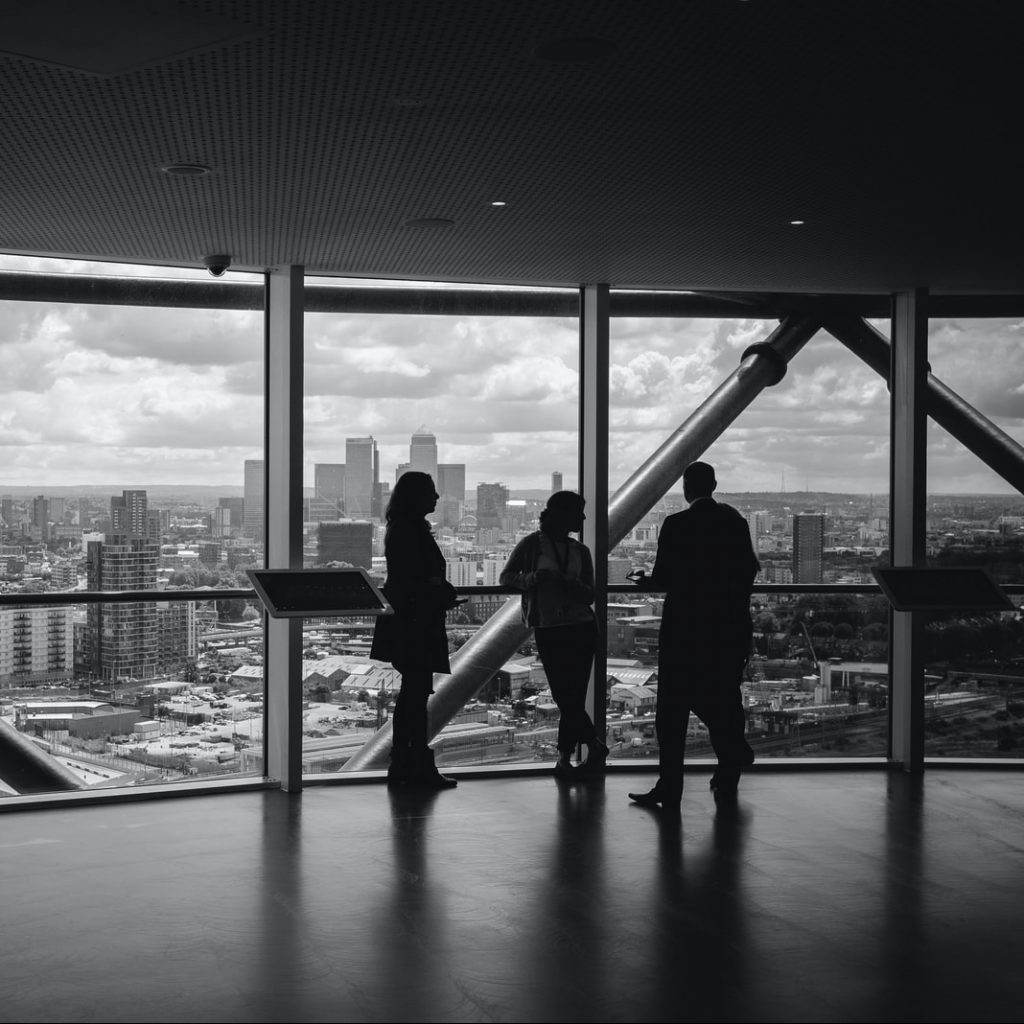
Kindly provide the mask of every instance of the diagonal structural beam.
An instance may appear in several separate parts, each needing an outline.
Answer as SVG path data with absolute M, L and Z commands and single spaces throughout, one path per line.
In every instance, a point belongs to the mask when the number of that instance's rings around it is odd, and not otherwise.
M 90 787 L 61 762 L 43 750 L 28 736 L 20 732 L 10 722 L 0 719 L 0 783 L 5 783 L 7 789 L 20 794 L 30 794 L 84 790 Z
M 618 490 L 608 505 L 608 545 L 612 549 L 669 490 L 678 481 L 686 465 L 702 455 L 764 388 L 780 382 L 789 362 L 820 328 L 820 321 L 802 315 L 785 318 L 765 342 L 754 344 L 743 355 L 739 366 Z M 438 677 L 437 687 L 428 704 L 431 737 L 435 736 L 494 675 L 531 633 L 521 622 L 519 598 L 511 598 L 452 658 L 452 675 Z M 345 771 L 357 771 L 382 766 L 391 748 L 391 723 L 376 732 L 344 766 Z
M 1024 448 L 929 371 L 926 392 L 926 412 L 937 423 L 1013 487 L 1024 494 Z M 882 333 L 858 316 L 831 316 L 824 319 L 823 325 L 826 330 L 889 382 L 891 371 L 891 345 Z

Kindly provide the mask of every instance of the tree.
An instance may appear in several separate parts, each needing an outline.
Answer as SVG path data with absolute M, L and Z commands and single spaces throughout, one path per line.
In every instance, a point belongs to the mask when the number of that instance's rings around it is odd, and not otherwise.
M 230 599 L 216 601 L 216 609 L 219 618 L 226 621 L 240 621 L 243 617 L 245 610 L 250 605 L 243 599 Z

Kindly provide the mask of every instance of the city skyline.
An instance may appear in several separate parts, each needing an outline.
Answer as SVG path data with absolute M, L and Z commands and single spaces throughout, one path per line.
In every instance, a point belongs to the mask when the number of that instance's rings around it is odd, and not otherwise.
M 0 488 L 99 485 L 234 485 L 242 462 L 262 458 L 262 315 L 256 312 L 143 308 L 8 301 L 0 304 L 0 355 L 7 371 L 0 385 Z M 573 488 L 577 458 L 577 324 L 569 318 L 315 315 L 306 316 L 305 483 L 312 487 L 314 464 L 343 462 L 344 437 L 373 436 L 378 444 L 381 481 L 392 481 L 396 466 L 409 460 L 409 438 L 424 423 L 435 436 L 448 462 L 467 465 L 467 490 L 482 482 L 504 481 L 512 490 L 543 489 L 556 469 Z M 782 383 L 763 392 L 702 457 L 716 465 L 723 491 L 777 491 L 783 478 L 805 490 L 881 494 L 888 488 L 888 396 L 884 381 L 837 342 L 821 333 L 798 354 Z M 771 321 L 627 318 L 612 320 L 610 383 L 610 478 L 613 492 L 735 367 L 743 351 L 774 328 Z M 932 320 L 929 359 L 936 375 L 1018 441 L 1024 441 L 1024 350 L 1019 346 L 1020 320 Z M 947 494 L 1015 492 L 934 425 L 929 430 L 929 491 Z M 200 279 L 202 271 L 129 267 L 0 256 L 0 268 Z

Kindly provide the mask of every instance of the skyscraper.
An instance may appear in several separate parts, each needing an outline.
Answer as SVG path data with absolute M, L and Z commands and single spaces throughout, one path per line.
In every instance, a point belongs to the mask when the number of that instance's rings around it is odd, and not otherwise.
M 113 536 L 147 540 L 152 543 L 159 544 L 164 532 L 169 529 L 169 511 L 165 509 L 154 509 L 149 507 L 147 492 L 142 490 L 125 490 L 120 497 L 112 497 L 110 518 L 111 524 L 110 532 Z
M 318 524 L 317 565 L 324 565 L 331 562 L 342 562 L 352 566 L 367 569 L 372 569 L 373 524 L 367 521 L 344 520 L 339 522 Z
M 218 508 L 227 510 L 229 514 L 225 524 L 229 530 L 242 530 L 244 526 L 244 497 L 220 497 L 218 500 Z
M 245 534 L 259 541 L 264 540 L 264 460 L 245 460 L 244 469 L 243 528 Z
M 149 513 L 146 491 L 124 491 L 121 497 L 111 498 L 111 531 L 103 541 L 90 541 L 87 546 L 87 585 L 89 590 L 102 591 L 156 590 L 160 548 L 158 541 L 152 540 L 152 518 Z M 88 605 L 83 648 L 84 668 L 98 678 L 115 680 L 120 677 L 149 678 L 161 671 L 156 605 L 149 603 L 124 603 L 120 604 Z
M 425 426 L 421 426 L 411 437 L 410 448 L 409 469 L 415 471 L 426 473 L 437 483 L 438 469 L 438 455 L 436 437 Z
M 211 529 L 211 535 L 218 538 L 229 537 L 231 533 L 231 510 L 226 507 L 220 506 L 213 510 L 210 517 Z
M 553 471 L 551 477 L 551 489 L 552 493 L 560 492 L 563 488 L 563 474 L 559 471 Z
M 802 513 L 793 516 L 793 583 L 821 583 L 823 579 L 823 566 L 822 568 L 825 515 L 816 513 Z
M 194 602 L 161 602 L 156 604 L 156 656 L 159 673 L 178 672 L 186 670 L 198 655 L 198 626 Z
M 357 438 L 346 438 L 345 501 L 345 509 L 347 516 L 355 518 L 369 518 L 374 515 L 379 515 L 379 457 L 376 442 L 372 436 Z
M 346 468 L 345 464 L 314 464 L 314 496 L 319 499 L 336 503 L 343 503 L 345 494 L 345 476 Z
M 465 502 L 466 478 L 466 464 L 438 464 L 436 481 L 438 494 L 443 498 L 449 498 L 454 499 L 461 503 Z
M 476 516 L 478 528 L 500 528 L 502 517 L 506 514 L 508 497 L 508 487 L 501 483 L 480 483 L 477 487 L 477 495 Z
M 43 531 L 44 535 L 48 524 L 50 520 L 50 512 L 49 501 L 44 495 L 40 495 L 32 499 L 31 503 L 30 522 L 31 526 L 35 527 Z
M 436 513 L 440 525 L 454 528 L 458 525 L 464 513 L 466 464 L 438 464 L 437 470 L 436 486 L 440 498 Z

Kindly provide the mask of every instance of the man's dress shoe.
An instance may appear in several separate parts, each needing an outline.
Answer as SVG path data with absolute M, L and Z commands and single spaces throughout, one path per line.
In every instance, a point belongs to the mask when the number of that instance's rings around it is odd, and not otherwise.
M 681 800 L 681 794 L 674 799 L 668 798 L 664 792 L 657 786 L 645 793 L 628 793 L 628 798 L 639 806 L 650 808 L 661 808 L 667 811 L 674 811 L 678 812 Z

